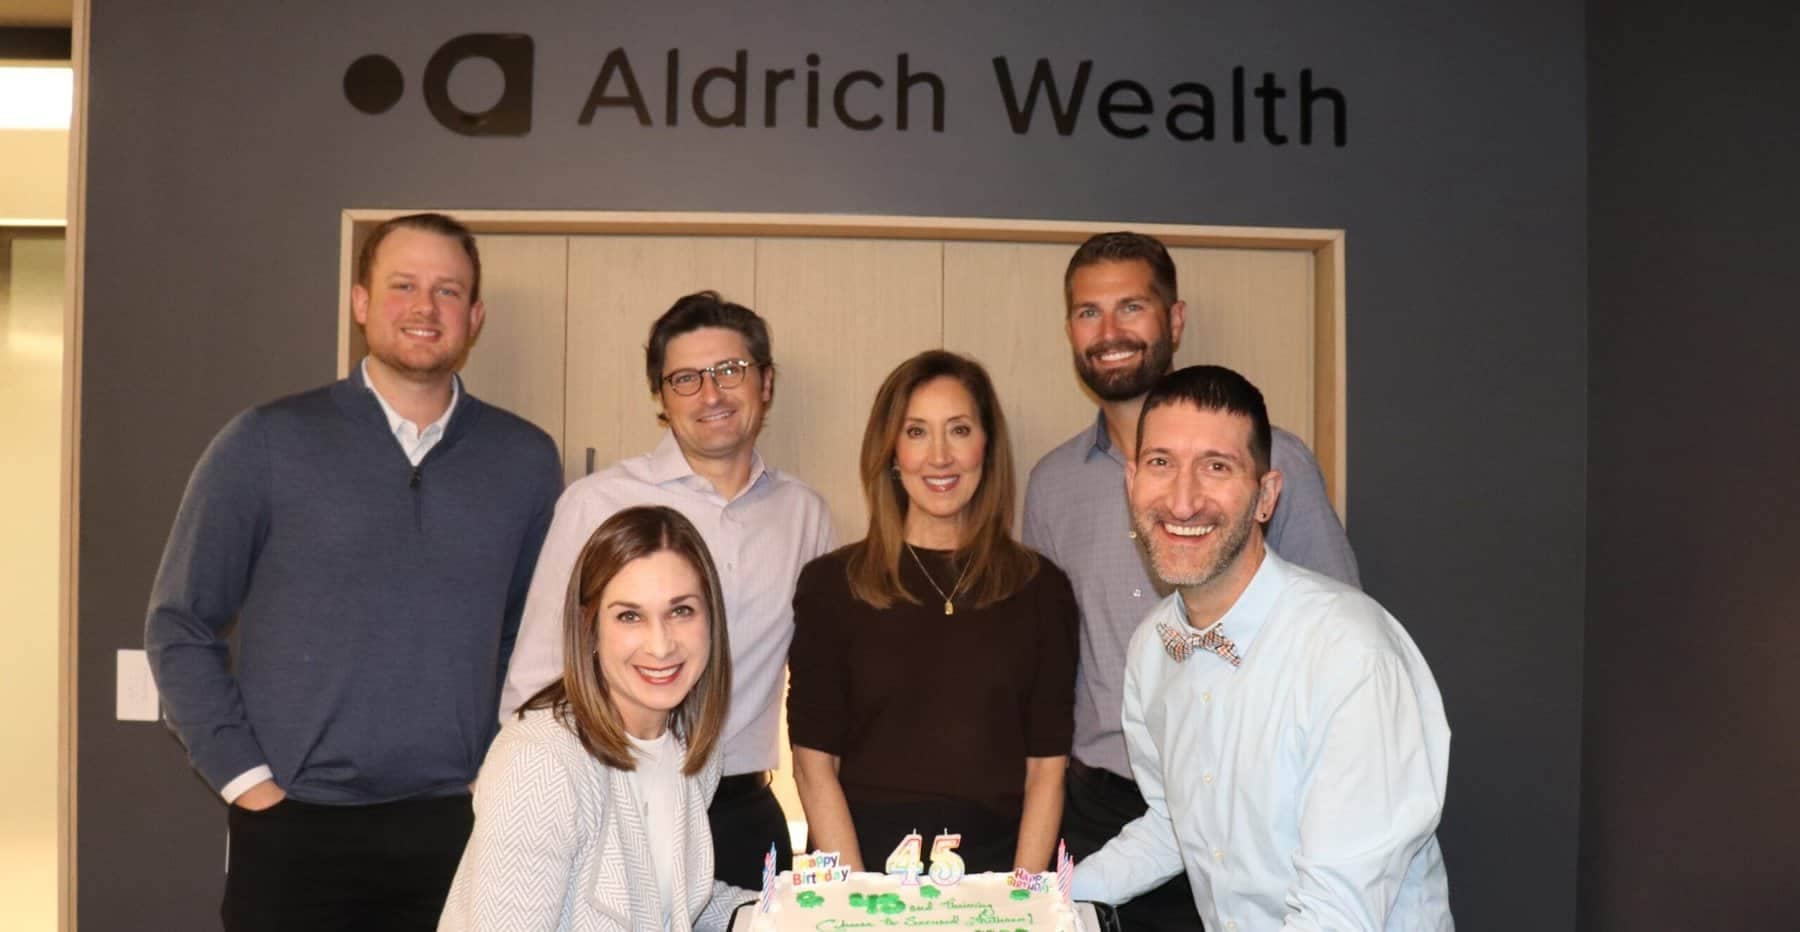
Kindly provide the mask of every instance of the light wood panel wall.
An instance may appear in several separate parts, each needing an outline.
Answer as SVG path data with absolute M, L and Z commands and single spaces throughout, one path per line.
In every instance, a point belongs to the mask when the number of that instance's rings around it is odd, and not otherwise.
M 1314 405 L 1314 330 L 1313 259 L 1311 253 L 1279 250 L 1172 248 L 1180 294 L 1187 304 L 1185 332 L 1176 357 L 1176 366 L 1209 363 L 1227 366 L 1243 374 L 1263 392 L 1272 422 L 1311 444 L 1315 434 Z
M 568 238 L 559 236 L 485 235 L 477 238 L 483 266 L 482 298 L 486 312 L 485 324 L 461 372 L 470 392 L 485 401 L 516 413 L 545 429 L 561 445 L 564 436 L 565 334 L 567 303 Z
M 779 375 L 773 408 L 759 446 L 768 462 L 799 475 L 823 495 L 831 507 L 838 539 L 845 542 L 862 537 L 868 519 L 858 472 L 861 439 L 876 390 L 892 368 L 917 352 L 943 345 L 943 247 L 940 243 L 863 240 L 761 239 L 758 244 L 756 310 L 769 321 Z
M 1096 408 L 1077 377 L 1065 334 L 1062 277 L 1071 249 L 1063 244 L 960 242 L 945 245 L 945 348 L 977 358 L 989 372 L 1001 401 L 1012 440 L 1018 500 L 1015 504 L 1014 531 L 1019 532 L 1025 479 L 1037 459 L 1093 420 Z

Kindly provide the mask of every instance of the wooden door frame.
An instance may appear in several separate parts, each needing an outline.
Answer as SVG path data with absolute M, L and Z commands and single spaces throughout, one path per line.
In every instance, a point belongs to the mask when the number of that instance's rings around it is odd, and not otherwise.
M 1338 229 L 1209 226 L 1147 223 L 817 214 L 603 211 L 470 210 L 450 212 L 477 234 L 709 236 L 970 241 L 1078 244 L 1098 231 L 1128 229 L 1154 236 L 1170 247 L 1269 249 L 1309 252 L 1313 258 L 1314 406 L 1313 451 L 1323 472 L 1328 495 L 1346 524 L 1347 450 L 1345 323 L 1345 231 Z M 356 253 L 369 229 L 381 222 L 419 209 L 347 209 L 341 214 L 339 331 L 336 354 L 339 377 L 347 375 L 356 347 L 349 295 Z

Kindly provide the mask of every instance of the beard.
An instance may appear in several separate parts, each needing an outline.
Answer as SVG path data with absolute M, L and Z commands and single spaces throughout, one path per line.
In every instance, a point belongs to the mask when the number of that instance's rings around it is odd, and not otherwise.
M 1205 585 L 1224 574 L 1240 557 L 1247 547 L 1252 529 L 1256 524 L 1255 514 L 1258 503 L 1257 497 L 1252 497 L 1245 511 L 1233 520 L 1219 522 L 1208 538 L 1220 538 L 1212 559 L 1197 567 L 1180 567 L 1159 534 L 1160 518 L 1148 512 L 1134 514 L 1134 523 L 1139 539 L 1143 541 L 1154 573 L 1166 585 L 1183 588 L 1193 588 Z
M 1166 331 L 1153 342 L 1148 344 L 1134 338 L 1123 338 L 1096 344 L 1074 355 L 1075 365 L 1082 382 L 1104 402 L 1122 402 L 1142 396 L 1171 368 L 1174 347 Z M 1096 367 L 1100 355 L 1119 350 L 1134 350 L 1142 352 L 1139 363 L 1135 368 L 1100 372 Z

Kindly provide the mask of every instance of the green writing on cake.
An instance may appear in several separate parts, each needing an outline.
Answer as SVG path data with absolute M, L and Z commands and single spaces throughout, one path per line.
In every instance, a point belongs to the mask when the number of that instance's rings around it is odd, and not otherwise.
M 899 924 L 905 926 L 920 927 L 943 926 L 954 926 L 961 925 L 963 920 L 957 916 L 929 917 L 915 912 L 907 914 Z

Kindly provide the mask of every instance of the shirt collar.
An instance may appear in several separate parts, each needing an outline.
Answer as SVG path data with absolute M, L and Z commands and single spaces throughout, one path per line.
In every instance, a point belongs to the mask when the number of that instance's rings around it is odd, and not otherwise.
M 435 427 L 441 432 L 447 425 L 460 397 L 460 377 L 453 375 L 451 401 L 439 418 L 430 424 L 420 428 L 408 421 L 395 410 L 374 386 L 368 375 L 368 359 L 366 355 L 360 365 L 361 380 L 364 386 L 376 399 L 387 421 L 391 433 L 399 435 L 404 427 L 410 425 L 417 429 L 417 436 L 423 437 Z
M 1107 430 L 1107 425 L 1104 409 L 1097 409 L 1093 430 L 1085 454 L 1085 458 L 1090 459 L 1096 455 L 1105 455 L 1122 464 L 1123 459 L 1113 445 Z
M 648 456 L 644 478 L 657 485 L 680 481 L 696 488 L 716 492 L 711 483 L 695 473 L 670 429 L 665 429 L 662 438 Z M 767 471 L 759 452 L 753 449 L 750 473 L 742 494 L 757 485 Z
M 1250 645 L 1267 621 L 1289 576 L 1288 564 L 1277 556 L 1273 549 L 1265 546 L 1263 561 L 1242 593 L 1217 623 L 1222 634 L 1234 643 L 1239 653 L 1247 659 Z M 1178 590 L 1173 596 L 1175 610 L 1183 626 L 1192 631 L 1200 631 L 1189 624 L 1184 603 Z

